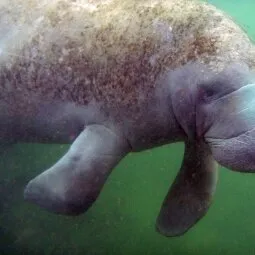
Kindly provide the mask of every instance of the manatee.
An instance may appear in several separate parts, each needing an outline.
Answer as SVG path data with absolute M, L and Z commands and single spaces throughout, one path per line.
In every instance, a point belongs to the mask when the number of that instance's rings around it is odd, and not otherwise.
M 197 1 L 173 0 L 146 0 L 142 1 L 128 0 L 29 0 L 2 0 L 0 6 L 0 111 L 0 143 L 4 146 L 21 142 L 72 144 L 64 156 L 51 167 L 30 181 L 25 188 L 24 199 L 51 212 L 66 215 L 78 215 L 86 212 L 97 198 L 112 169 L 130 152 L 136 152 L 182 140 L 185 144 L 185 152 L 181 168 L 163 203 L 157 219 L 156 228 L 164 236 L 178 236 L 183 234 L 205 215 L 211 203 L 216 188 L 218 164 L 239 172 L 255 172 L 255 76 L 253 71 L 255 64 L 255 47 L 244 31 L 226 14 L 209 4 Z

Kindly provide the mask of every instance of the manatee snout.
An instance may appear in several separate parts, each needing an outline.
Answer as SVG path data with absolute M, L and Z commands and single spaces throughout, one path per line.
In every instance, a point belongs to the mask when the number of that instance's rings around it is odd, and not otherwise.
M 204 139 L 209 145 L 212 152 L 213 156 L 220 164 L 233 170 L 248 172 L 255 171 L 255 75 L 246 65 L 234 64 L 223 71 L 219 74 L 198 87 L 202 93 L 198 94 L 196 109 L 197 109 L 196 124 L 197 131 L 203 134 Z
M 255 170 L 255 74 L 245 63 L 235 63 L 230 65 L 218 73 L 213 73 L 201 66 L 195 64 L 189 64 L 178 69 L 172 72 L 169 81 L 172 85 L 171 90 L 173 108 L 176 118 L 185 132 L 188 138 L 195 141 L 202 140 L 209 144 L 211 150 L 214 158 L 223 166 L 236 170 L 249 172 Z

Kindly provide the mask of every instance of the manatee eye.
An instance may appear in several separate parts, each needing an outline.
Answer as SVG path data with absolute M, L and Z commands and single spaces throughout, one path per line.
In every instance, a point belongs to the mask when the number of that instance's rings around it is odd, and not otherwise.
M 255 80 L 255 74 L 249 72 L 249 68 L 246 66 L 233 64 L 226 68 L 222 71 L 197 85 L 198 95 L 199 99 L 205 102 L 209 102 L 223 97 L 239 89 L 254 80 Z
M 205 91 L 205 95 L 208 99 L 209 98 L 215 95 L 216 93 L 216 91 L 212 88 L 207 88 Z
M 230 93 L 234 91 L 234 89 L 233 88 L 228 86 L 228 83 L 225 83 L 225 82 L 218 79 L 213 81 L 208 82 L 198 85 L 199 90 L 204 92 L 203 93 L 199 98 L 204 101 L 207 102 L 214 100 L 216 100 L 224 96 L 225 95 Z
M 198 96 L 200 100 L 207 102 L 217 98 L 218 96 L 219 98 L 219 92 L 215 85 L 211 84 L 201 84 L 199 85 L 198 86 Z

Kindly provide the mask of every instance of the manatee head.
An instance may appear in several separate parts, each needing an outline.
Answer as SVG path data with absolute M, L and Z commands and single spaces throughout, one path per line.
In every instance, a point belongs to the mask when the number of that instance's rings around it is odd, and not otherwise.
M 217 76 L 204 83 L 199 86 L 197 98 L 197 116 L 196 121 L 198 137 L 204 137 L 205 141 L 209 144 L 214 158 L 222 165 L 234 170 L 249 172 L 255 170 L 255 76 L 246 66 L 238 65 L 233 65 L 225 70 Z
M 172 97 L 172 102 L 176 117 L 190 139 L 203 140 L 208 144 L 216 161 L 222 165 L 231 169 L 248 172 L 255 170 L 255 73 L 251 71 L 247 65 L 239 63 L 234 63 L 225 68 L 224 70 L 216 74 L 212 74 L 203 67 L 198 65 L 195 67 L 191 65 L 183 68 L 182 71 L 176 71 L 176 74 L 172 75 L 172 82 L 182 75 L 182 80 L 186 77 L 188 81 L 183 82 L 185 83 L 189 82 L 189 90 L 182 85 L 178 87 Z M 201 78 L 191 78 L 197 75 Z M 194 83 L 192 79 L 196 79 Z

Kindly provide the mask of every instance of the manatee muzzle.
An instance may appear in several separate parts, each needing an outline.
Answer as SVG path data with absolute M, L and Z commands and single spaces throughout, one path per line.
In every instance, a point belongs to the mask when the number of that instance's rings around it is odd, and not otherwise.
M 204 139 L 210 146 L 214 158 L 222 165 L 231 169 L 239 171 L 250 172 L 255 171 L 255 82 L 244 86 L 239 89 L 228 94 L 203 106 L 203 112 L 206 112 L 206 116 L 203 122 L 207 123 L 207 130 L 204 135 Z

